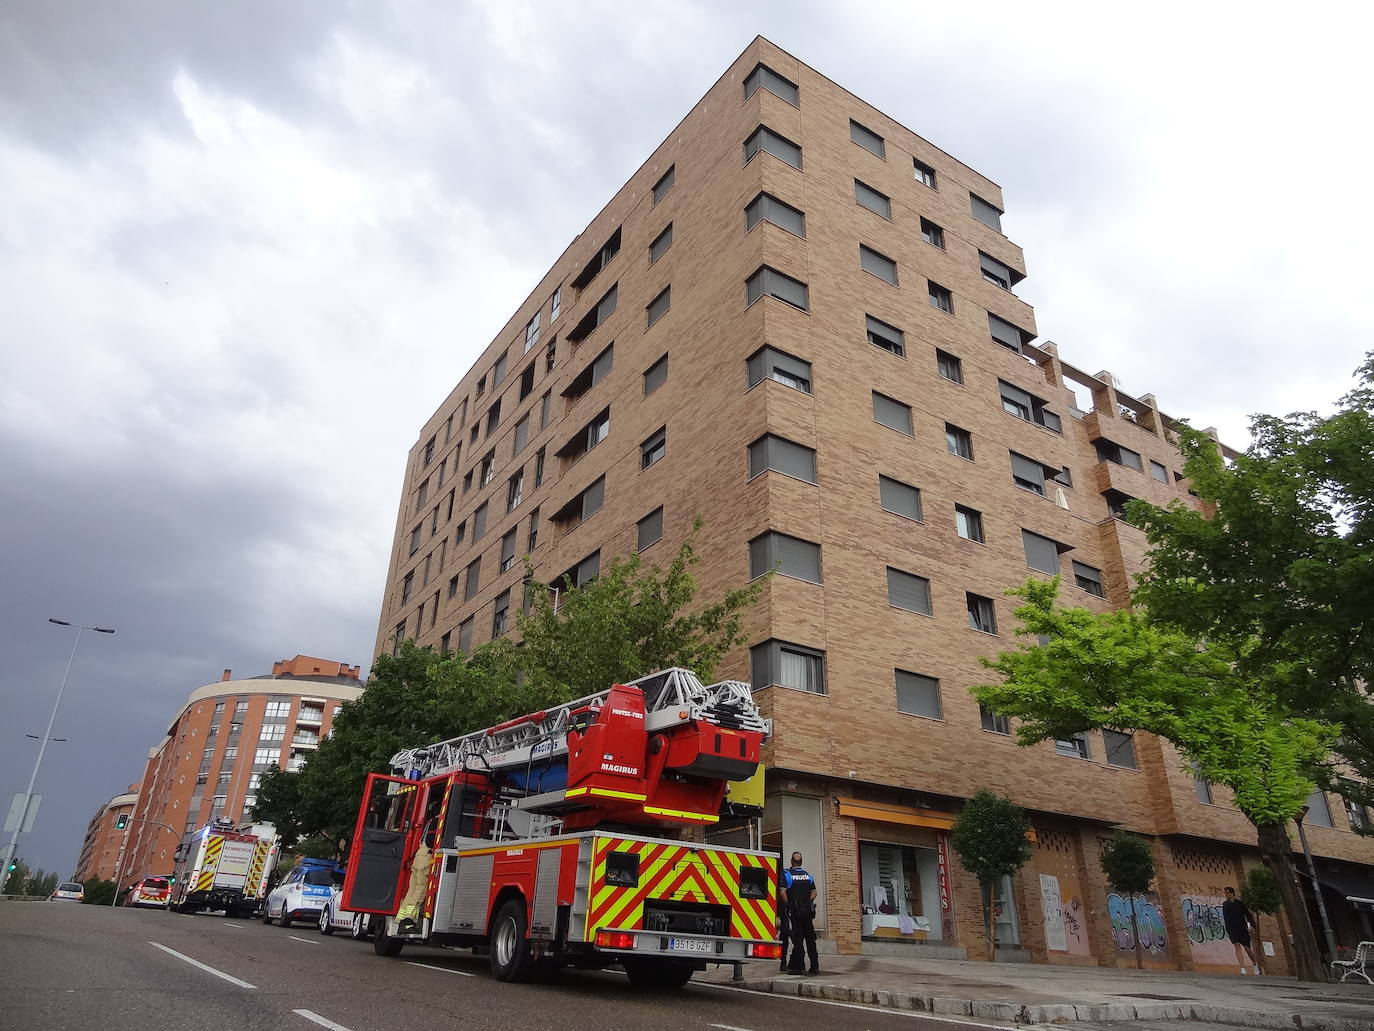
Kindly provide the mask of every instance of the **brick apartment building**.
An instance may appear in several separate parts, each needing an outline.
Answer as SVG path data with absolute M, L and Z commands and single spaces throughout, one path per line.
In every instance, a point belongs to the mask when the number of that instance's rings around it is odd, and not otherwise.
M 145 772 L 129 832 L 128 854 L 122 879 L 123 885 L 148 875 L 163 875 L 172 870 L 172 855 L 182 835 L 218 816 L 241 821 L 251 811 L 261 774 L 270 767 L 297 768 L 329 732 L 340 704 L 362 695 L 359 666 L 306 656 L 275 662 L 271 673 L 235 681 L 230 670 L 225 670 L 220 681 L 195 689 L 172 721 L 162 741 L 149 750 Z
M 137 801 L 140 784 L 132 784 L 123 792 L 113 797 L 99 808 L 89 822 L 72 879 L 82 882 L 92 878 L 112 880 L 122 867 L 122 851 L 126 841 L 126 829 L 117 829 L 115 825 L 119 815 L 133 816 Z
M 707 599 L 778 567 L 746 621 L 748 640 L 720 673 L 750 680 L 776 734 L 768 750 L 766 844 L 803 853 L 823 884 L 817 924 L 839 952 L 924 949 L 986 956 L 976 884 L 948 850 L 947 833 L 960 802 L 982 786 L 1006 793 L 1034 815 L 1034 860 L 997 892 L 998 941 L 1034 961 L 1134 965 L 1127 903 L 1109 891 L 1097 862 L 1103 840 L 1118 826 L 1152 837 L 1160 871 L 1158 890 L 1137 904 L 1148 961 L 1165 967 L 1233 969 L 1235 957 L 1216 920 L 1222 890 L 1258 860 L 1251 829 L 1222 790 L 1196 781 L 1169 745 L 1153 738 L 1098 733 L 1024 750 L 966 691 L 987 676 L 978 661 L 1016 643 L 1008 589 L 1031 575 L 1063 574 L 1065 601 L 1099 610 L 1124 605 L 1145 550 L 1142 533 L 1118 518 L 1125 500 L 1190 501 L 1168 419 L 1149 395 L 1127 396 L 1107 373 L 1088 374 L 1036 339 L 1034 313 L 1013 291 L 1026 272 L 1021 249 L 1002 233 L 1000 187 L 760 37 L 756 38 L 568 248 L 424 426 L 409 456 L 376 648 L 406 637 L 439 649 L 467 650 L 511 628 L 527 552 L 540 579 L 586 581 L 613 557 L 639 551 L 649 563 L 668 560 L 698 514 L 705 518 L 696 577 Z M 1374 841 L 1350 833 L 1363 815 L 1316 795 L 1308 832 L 1342 943 L 1371 935 L 1346 895 L 1373 896 Z

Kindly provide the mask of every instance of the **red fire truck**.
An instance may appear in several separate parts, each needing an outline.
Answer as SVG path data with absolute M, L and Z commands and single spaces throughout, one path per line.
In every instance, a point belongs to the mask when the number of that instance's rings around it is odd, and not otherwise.
M 770 726 L 757 710 L 748 684 L 732 680 L 706 686 L 689 670 L 674 668 L 453 740 L 400 752 L 391 760 L 395 775 L 370 775 L 356 823 L 343 893 L 344 909 L 370 914 L 377 954 L 395 957 L 407 943 L 474 947 L 488 952 L 493 975 L 504 981 L 541 980 L 561 967 L 620 968 L 637 984 L 676 988 L 707 964 L 777 958 L 777 857 L 760 851 L 703 844 L 682 831 L 717 823 L 728 783 L 753 776 Z

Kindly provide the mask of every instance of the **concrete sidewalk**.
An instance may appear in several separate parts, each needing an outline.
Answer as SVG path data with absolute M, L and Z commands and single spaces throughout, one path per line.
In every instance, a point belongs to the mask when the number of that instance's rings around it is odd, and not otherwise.
M 754 990 L 869 1004 L 1013 1024 L 1180 1020 L 1268 1029 L 1300 1029 L 1304 1031 L 1374 1031 L 1374 987 L 1361 984 L 1307 984 L 1288 977 L 1251 977 L 1160 971 L 884 957 L 822 955 L 822 972 L 814 977 L 780 974 L 774 966 L 758 962 L 745 964 L 743 986 Z M 731 968 L 723 967 L 696 974 L 698 980 L 730 982 Z

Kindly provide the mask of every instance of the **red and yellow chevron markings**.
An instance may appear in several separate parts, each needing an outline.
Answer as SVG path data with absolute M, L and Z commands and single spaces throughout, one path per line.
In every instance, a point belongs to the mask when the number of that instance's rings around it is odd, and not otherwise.
M 647 842 L 598 838 L 594 855 L 590 908 L 586 925 L 587 940 L 592 940 L 599 929 L 642 930 L 645 903 L 654 899 L 728 905 L 731 910 L 730 935 L 737 938 L 771 940 L 775 938 L 776 887 L 771 858 L 671 842 Z M 639 857 L 639 884 L 634 887 L 606 884 L 606 857 L 614 851 L 636 853 Z M 766 870 L 767 898 L 747 899 L 740 895 L 741 870 L 752 866 Z
M 194 889 L 195 891 L 209 890 L 212 886 L 219 859 L 224 846 L 225 839 L 221 836 L 213 836 L 207 840 L 206 850 L 203 858 L 201 872 L 198 877 Z

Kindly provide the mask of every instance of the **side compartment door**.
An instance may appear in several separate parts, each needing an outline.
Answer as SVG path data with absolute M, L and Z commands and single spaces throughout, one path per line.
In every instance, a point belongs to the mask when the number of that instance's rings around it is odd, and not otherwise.
M 397 912 L 407 871 L 407 842 L 414 826 L 421 786 L 420 782 L 372 773 L 367 780 L 351 845 L 343 894 L 343 908 L 357 912 L 393 915 Z

